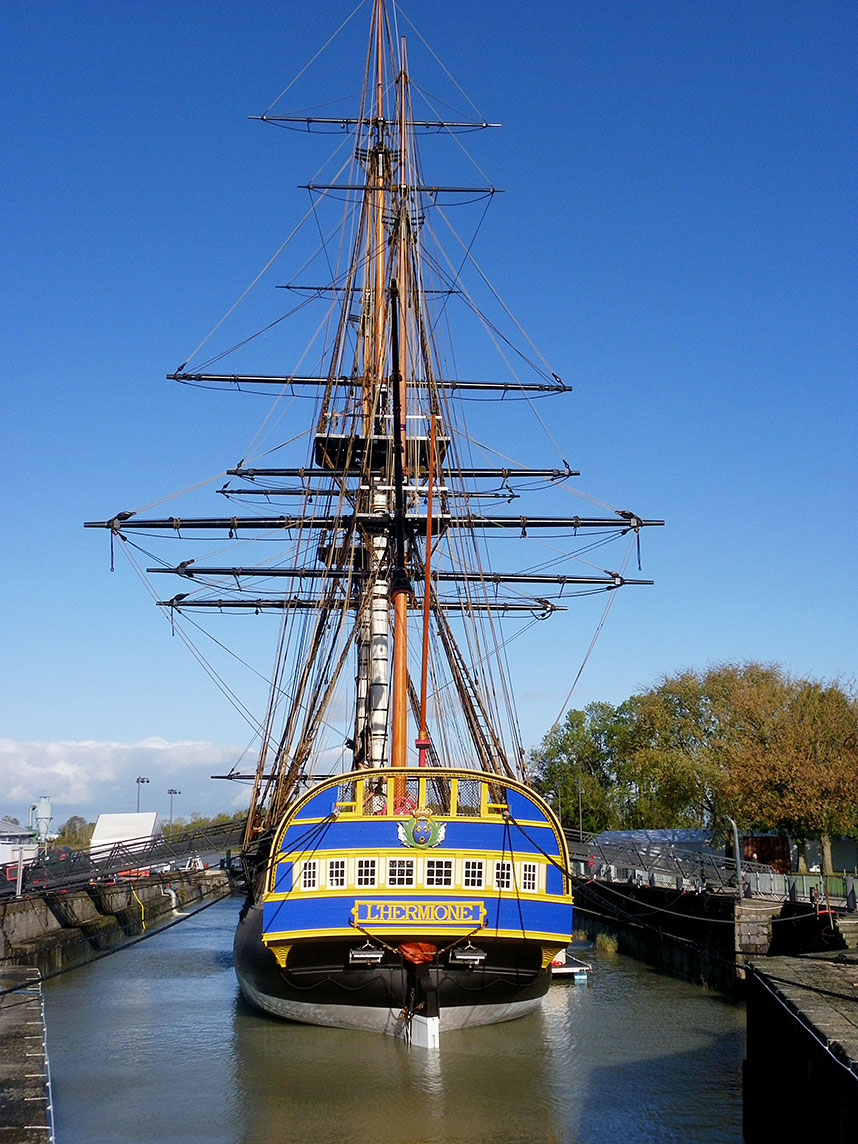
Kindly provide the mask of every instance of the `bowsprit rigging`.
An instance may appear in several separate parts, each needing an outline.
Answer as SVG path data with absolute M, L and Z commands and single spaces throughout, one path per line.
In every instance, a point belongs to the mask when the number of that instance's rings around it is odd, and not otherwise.
M 508 449 L 534 450 L 524 416 L 536 401 L 564 399 L 570 390 L 548 366 L 533 366 L 530 376 L 494 380 L 488 367 L 460 380 L 447 339 L 458 300 L 472 314 L 476 303 L 442 254 L 432 218 L 444 191 L 477 192 L 465 183 L 444 189 L 423 177 L 416 137 L 489 127 L 485 120 L 446 122 L 415 113 L 405 43 L 392 32 L 393 2 L 374 0 L 361 107 L 349 119 L 264 114 L 266 122 L 354 133 L 353 169 L 337 183 L 312 183 L 312 193 L 345 211 L 330 286 L 313 287 L 311 300 L 326 305 L 316 372 L 297 363 L 292 374 L 264 368 L 216 374 L 186 363 L 168 377 L 185 384 L 306 397 L 313 410 L 304 433 L 242 458 L 218 490 L 240 512 L 153 517 L 129 510 L 86 526 L 106 528 L 130 558 L 143 551 L 153 578 L 177 577 L 181 591 L 153 594 L 175 628 L 194 616 L 275 615 L 279 622 L 268 704 L 255 727 L 258 749 L 244 852 L 250 894 L 235 936 L 236 969 L 244 996 L 266 1011 L 296 1020 L 397 1033 L 432 1046 L 443 1029 L 510 1019 L 538 1006 L 549 984 L 551 963 L 571 938 L 571 902 L 566 844 L 551 808 L 529 787 L 510 674 L 510 642 L 531 625 L 565 612 L 574 596 L 652 582 L 625 574 L 643 529 L 663 523 L 620 509 L 590 517 L 561 511 L 574 471 L 563 458 L 553 466 L 508 458 Z M 181 558 L 141 549 L 142 540 L 185 545 Z M 611 568 L 594 562 L 598 551 L 617 540 L 624 550 Z M 502 352 L 508 344 L 488 317 L 482 328 Z M 504 446 L 503 454 L 480 440 L 490 434 Z M 233 350 L 247 353 L 257 342 L 246 337 Z M 477 342 L 465 339 L 465 357 L 473 357 Z M 506 500 L 508 512 L 490 511 L 495 500 Z

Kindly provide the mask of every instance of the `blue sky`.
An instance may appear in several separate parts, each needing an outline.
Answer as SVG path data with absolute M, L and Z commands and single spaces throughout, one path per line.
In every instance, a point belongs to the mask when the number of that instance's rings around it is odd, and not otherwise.
M 620 700 L 679 668 L 750 659 L 780 663 L 793 674 L 851 679 L 856 669 L 855 534 L 850 514 L 856 487 L 856 71 L 858 6 L 836 2 L 544 2 L 440 0 L 402 7 L 481 112 L 504 129 L 467 138 L 468 149 L 503 195 L 496 196 L 475 252 L 514 314 L 574 393 L 552 410 L 552 431 L 588 493 L 668 524 L 643 538 L 644 574 L 657 584 L 620 593 L 572 701 Z M 246 120 L 267 107 L 356 6 L 351 1 L 102 3 L 5 0 L 0 15 L 5 280 L 2 337 L 6 480 L 0 812 L 22 815 L 39 794 L 54 795 L 56 817 L 133 809 L 137 773 L 152 777 L 145 797 L 166 817 L 169 785 L 183 788 L 175 814 L 224 809 L 241 793 L 206 779 L 240 754 L 247 734 L 125 569 L 109 574 L 106 536 L 80 527 L 218 473 L 237 460 L 262 407 L 240 410 L 231 396 L 199 393 L 165 381 L 279 246 L 307 202 L 295 188 L 316 172 L 316 142 Z M 579 632 L 520 665 L 521 721 L 530 746 L 547 730 L 580 664 L 604 600 L 583 602 Z M 367 12 L 358 12 L 333 52 L 295 86 L 292 107 L 355 91 L 365 44 Z M 413 71 L 423 47 L 405 23 Z M 427 159 L 441 175 L 441 148 L 432 145 Z

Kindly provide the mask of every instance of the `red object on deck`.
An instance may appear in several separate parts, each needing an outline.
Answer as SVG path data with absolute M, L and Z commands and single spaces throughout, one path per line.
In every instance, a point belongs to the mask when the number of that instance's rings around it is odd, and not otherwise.
M 403 943 L 398 946 L 398 950 L 406 959 L 415 964 L 422 964 L 432 961 L 438 948 L 433 944 L 429 943 L 412 942 L 410 943 Z

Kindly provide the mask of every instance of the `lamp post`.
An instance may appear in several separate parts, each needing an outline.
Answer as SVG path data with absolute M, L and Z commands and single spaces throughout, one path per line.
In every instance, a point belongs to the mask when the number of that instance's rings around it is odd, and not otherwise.
M 733 843 L 737 880 L 737 895 L 740 902 L 741 902 L 743 895 L 742 865 L 739 846 L 739 833 L 737 823 L 730 816 L 725 815 L 726 820 L 731 824 L 733 835 Z
M 167 792 L 170 797 L 170 839 L 172 842 L 173 832 L 173 797 L 182 793 L 181 790 L 173 788 L 169 788 Z
M 147 784 L 151 781 L 147 777 L 137 776 L 136 780 L 137 788 L 137 804 L 136 808 L 138 813 L 140 812 L 140 788 L 142 784 Z

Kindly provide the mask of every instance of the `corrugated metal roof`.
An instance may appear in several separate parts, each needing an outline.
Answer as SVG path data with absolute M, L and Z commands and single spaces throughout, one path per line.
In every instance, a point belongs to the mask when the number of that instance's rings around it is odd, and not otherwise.
M 13 822 L 5 817 L 0 820 L 0 841 L 18 840 L 23 838 L 33 839 L 37 833 L 27 827 Z

